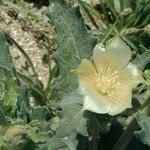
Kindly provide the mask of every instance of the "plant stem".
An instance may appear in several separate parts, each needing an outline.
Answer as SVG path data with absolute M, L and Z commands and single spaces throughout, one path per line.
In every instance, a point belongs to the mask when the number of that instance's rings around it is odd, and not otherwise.
M 110 9 L 112 13 L 115 17 L 115 19 L 116 19 L 119 24 L 120 22 L 120 21 L 118 17 L 119 17 L 119 16 L 111 4 L 111 1 L 110 0 L 106 0 L 106 3 Z
M 108 11 L 107 11 L 105 6 L 103 2 L 103 0 L 99 0 L 100 3 L 102 7 L 103 13 L 104 13 L 107 24 L 108 27 L 109 25 L 109 18 Z
M 111 34 L 114 30 L 117 24 L 117 21 L 115 21 L 111 28 L 105 33 L 101 41 L 102 45 L 103 44 L 105 43 L 107 39 Z
M 84 4 L 81 0 L 77 0 L 78 2 L 81 6 L 91 21 L 93 25 L 97 28 L 99 28 L 97 24 L 92 16 Z
M 89 11 L 90 12 L 98 18 L 100 27 L 102 31 L 103 30 L 104 31 L 108 29 L 108 27 L 106 23 L 106 22 L 103 21 L 103 18 L 101 14 L 93 7 L 85 2 L 83 2 L 85 6 Z
M 31 68 L 33 72 L 35 77 L 38 79 L 37 74 L 34 68 L 34 66 L 31 60 L 27 54 L 21 46 L 8 34 L 5 32 L 6 37 L 13 43 L 15 44 L 15 45 L 20 51 L 26 59 L 30 65 Z

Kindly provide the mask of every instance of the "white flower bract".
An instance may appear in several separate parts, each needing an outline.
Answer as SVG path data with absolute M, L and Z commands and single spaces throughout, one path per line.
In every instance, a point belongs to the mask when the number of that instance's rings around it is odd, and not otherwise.
M 106 48 L 100 44 L 97 44 L 93 52 L 93 56 L 91 61 L 87 59 L 83 59 L 81 63 L 77 69 L 75 71 L 78 77 L 79 81 L 79 87 L 80 93 L 84 96 L 83 107 L 84 110 L 88 110 L 97 113 L 102 114 L 107 113 L 110 115 L 115 115 L 120 113 L 126 109 L 132 107 L 131 103 L 132 97 L 132 88 L 144 80 L 141 74 L 141 73 L 135 65 L 129 62 L 131 58 L 131 50 L 129 46 L 118 37 L 115 37 L 109 41 L 106 45 Z

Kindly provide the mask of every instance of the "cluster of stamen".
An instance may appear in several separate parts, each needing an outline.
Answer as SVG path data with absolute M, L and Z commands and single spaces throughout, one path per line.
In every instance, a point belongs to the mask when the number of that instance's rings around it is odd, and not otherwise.
M 115 90 L 120 84 L 118 71 L 114 70 L 111 70 L 114 68 L 108 67 L 107 71 L 106 69 L 104 74 L 103 68 L 100 69 L 101 71 L 97 76 L 96 84 L 97 88 L 97 90 L 101 95 L 106 96 L 112 96 L 114 94 Z

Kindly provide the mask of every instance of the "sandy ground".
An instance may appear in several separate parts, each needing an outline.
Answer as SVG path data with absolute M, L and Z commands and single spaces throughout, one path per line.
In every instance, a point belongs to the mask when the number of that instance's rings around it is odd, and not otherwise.
M 34 66 L 40 80 L 46 85 L 49 73 L 48 64 L 43 61 L 43 54 L 47 47 L 46 47 L 44 42 L 42 38 L 36 38 L 40 32 L 38 31 L 45 32 L 51 39 L 52 37 L 52 33 L 50 33 L 51 30 L 49 26 L 46 26 L 44 29 L 42 26 L 38 27 L 38 30 L 34 29 L 34 33 L 32 27 L 25 26 L 25 24 L 23 23 L 26 19 L 24 15 L 18 13 L 16 17 L 14 12 L 9 7 L 1 5 L 0 8 L 3 19 L 0 23 L 0 27 L 4 29 L 24 50 L 26 52 L 33 63 Z M 32 74 L 30 66 L 29 68 L 27 62 L 21 53 L 15 45 L 11 45 L 13 46 L 10 46 L 10 51 L 12 55 L 13 61 L 17 71 L 21 71 L 22 73 L 30 76 Z M 47 10 L 47 8 L 45 7 L 34 11 L 40 15 L 40 14 Z

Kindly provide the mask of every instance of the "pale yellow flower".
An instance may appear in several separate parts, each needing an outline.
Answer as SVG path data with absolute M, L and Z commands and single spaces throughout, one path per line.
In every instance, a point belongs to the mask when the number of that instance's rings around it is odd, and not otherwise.
M 131 51 L 129 46 L 125 43 L 118 37 L 115 37 L 109 41 L 106 45 L 105 49 L 101 44 L 97 44 L 93 52 L 92 62 L 86 59 L 83 59 L 81 63 L 77 69 L 75 71 L 78 77 L 79 81 L 79 88 L 80 92 L 84 97 L 83 106 L 83 110 L 87 110 L 101 114 L 107 113 L 110 115 L 115 115 L 122 112 L 123 111 L 128 108 L 132 107 L 131 103 L 132 97 L 132 88 L 144 80 L 141 74 L 141 73 L 134 64 L 130 63 L 129 62 L 131 58 Z

